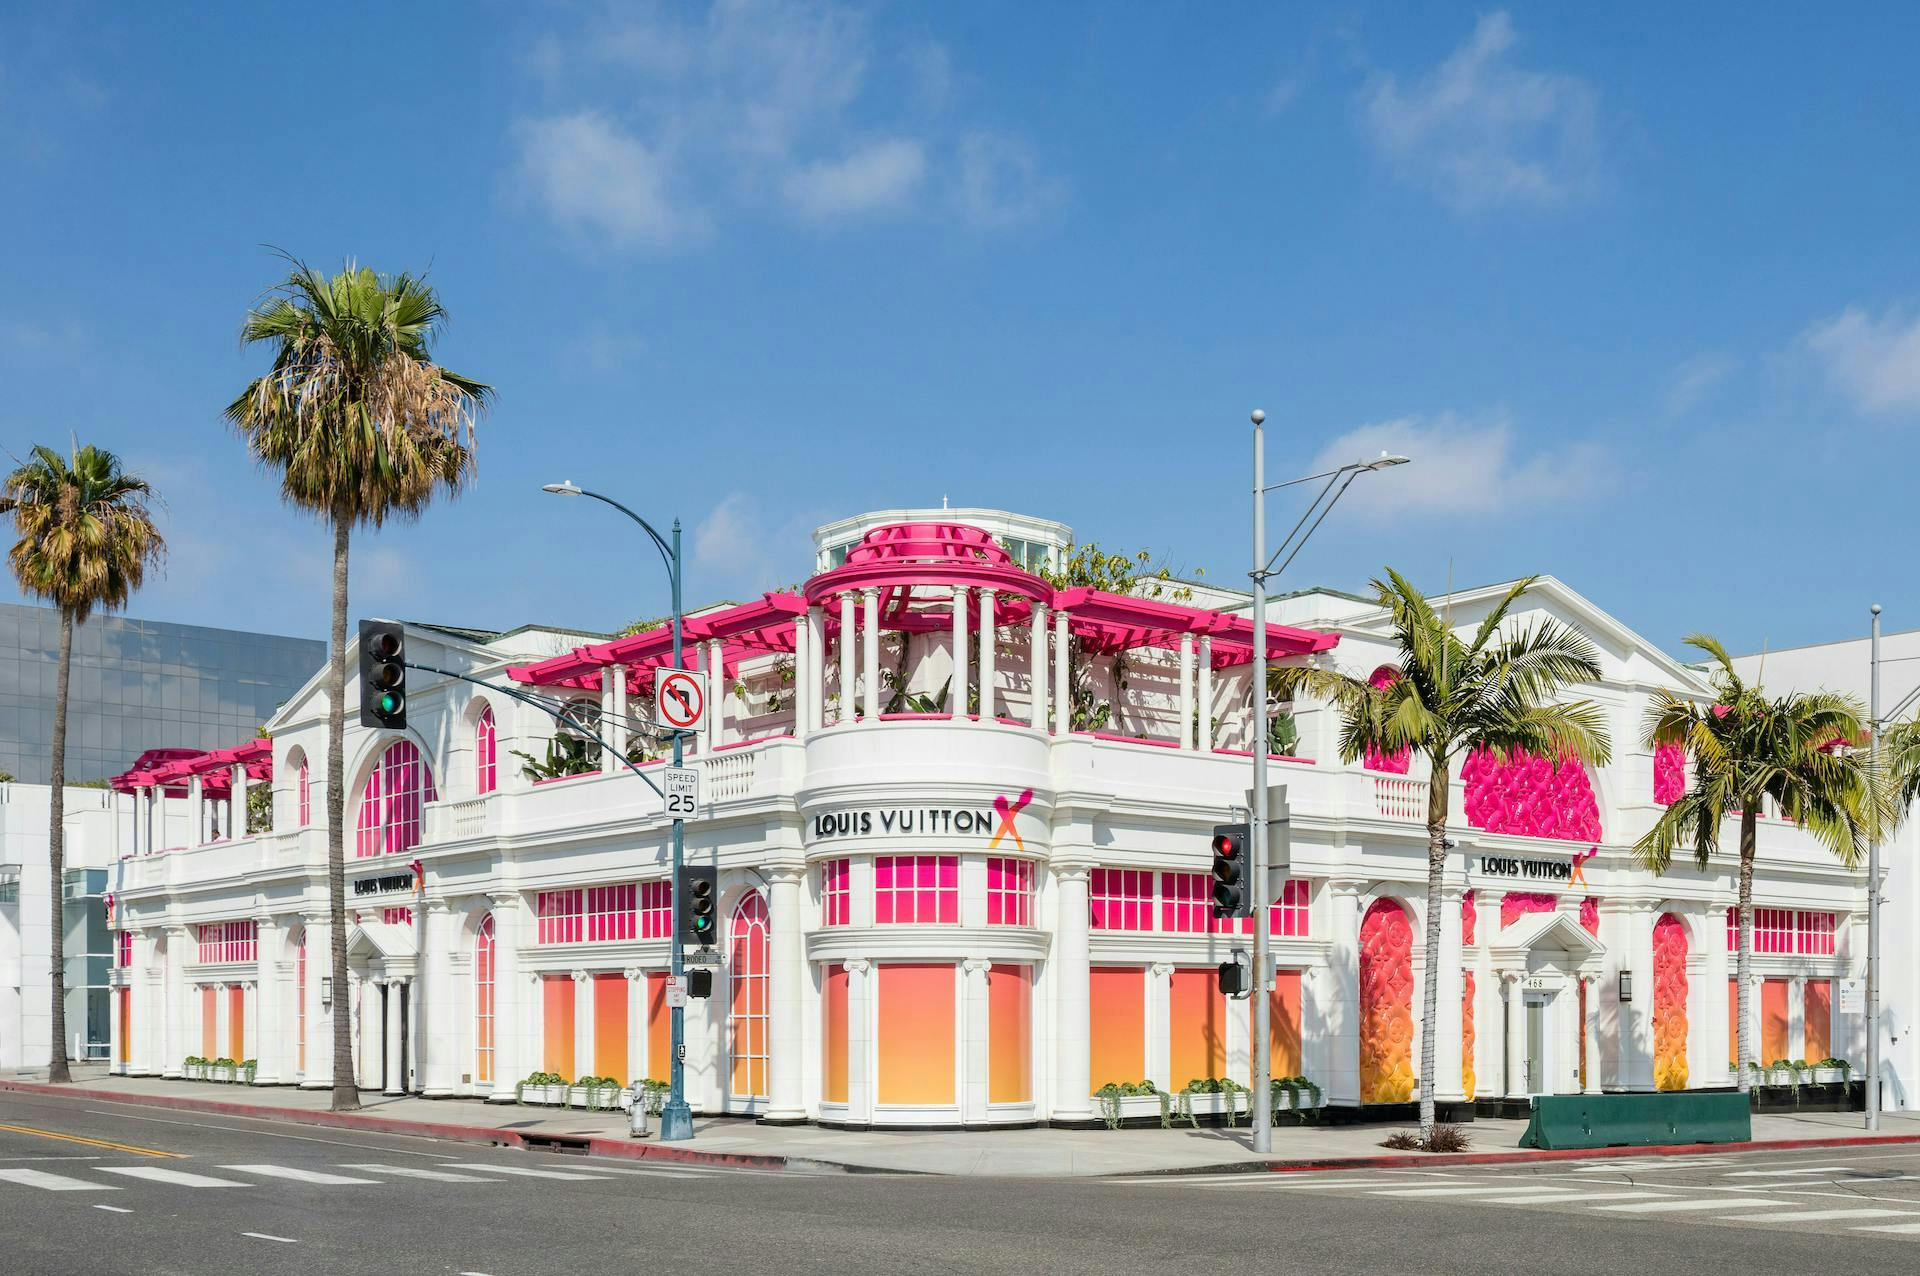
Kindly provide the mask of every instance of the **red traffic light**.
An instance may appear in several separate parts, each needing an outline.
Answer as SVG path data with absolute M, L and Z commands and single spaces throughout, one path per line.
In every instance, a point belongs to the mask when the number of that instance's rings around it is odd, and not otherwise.
M 1215 834 L 1212 843 L 1212 854 L 1225 858 L 1231 858 L 1239 855 L 1242 849 L 1237 839 L 1226 833 Z

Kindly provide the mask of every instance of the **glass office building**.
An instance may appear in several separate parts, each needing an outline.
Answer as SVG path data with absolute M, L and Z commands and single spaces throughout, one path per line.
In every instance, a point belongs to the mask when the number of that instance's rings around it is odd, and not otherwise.
M 324 664 L 327 649 L 322 641 L 96 614 L 74 631 L 66 773 L 73 783 L 102 779 L 124 770 L 129 759 L 154 747 L 222 747 L 247 737 Z M 59 642 L 59 615 L 53 608 L 0 603 L 0 770 L 30 784 L 49 781 Z

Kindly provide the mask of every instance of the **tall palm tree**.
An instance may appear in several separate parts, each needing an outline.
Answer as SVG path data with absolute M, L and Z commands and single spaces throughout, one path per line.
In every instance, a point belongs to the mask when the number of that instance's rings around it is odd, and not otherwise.
M 1633 847 L 1638 862 L 1658 873 L 1667 869 L 1677 848 L 1691 847 L 1696 864 L 1705 869 L 1719 848 L 1722 823 L 1732 816 L 1739 820 L 1737 887 L 1738 928 L 1736 969 L 1738 1089 L 1745 1092 L 1751 1084 L 1745 1064 L 1754 1058 L 1749 1012 L 1752 939 L 1752 887 L 1757 845 L 1757 822 L 1764 800 L 1772 799 L 1783 816 L 1809 831 L 1849 867 L 1858 866 L 1873 830 L 1883 819 L 1885 802 L 1876 798 L 1872 769 L 1863 752 L 1849 747 L 1863 730 L 1861 707 L 1850 697 L 1826 692 L 1794 693 L 1773 700 L 1738 675 L 1724 647 L 1713 637 L 1697 633 L 1684 641 L 1710 656 L 1715 703 L 1709 707 L 1664 691 L 1649 709 L 1645 723 L 1646 746 L 1677 745 L 1685 748 L 1693 771 L 1687 789 Z
M 1389 755 L 1407 749 L 1425 756 L 1430 766 L 1427 825 L 1428 859 L 1419 1111 L 1423 1141 L 1430 1139 L 1435 1121 L 1435 1073 L 1442 904 L 1451 782 L 1456 760 L 1485 749 L 1503 757 L 1522 752 L 1565 762 L 1605 765 L 1611 747 L 1600 708 L 1585 699 L 1562 704 L 1558 698 L 1568 686 L 1596 680 L 1601 672 L 1595 646 L 1571 628 L 1550 620 L 1500 636 L 1509 609 L 1538 579 L 1530 576 L 1513 584 L 1469 638 L 1464 638 L 1403 576 L 1389 568 L 1386 580 L 1372 581 L 1379 605 L 1387 610 L 1399 656 L 1399 677 L 1375 687 L 1368 679 L 1323 669 L 1284 666 L 1272 671 L 1272 688 L 1281 699 L 1303 691 L 1331 701 L 1341 715 L 1340 753 L 1346 763 L 1361 759 L 1371 747 Z
M 333 539 L 326 799 L 332 986 L 346 989 L 344 854 L 344 691 L 350 533 L 357 526 L 381 527 L 390 517 L 418 517 L 437 492 L 456 493 L 474 471 L 474 420 L 492 397 L 492 388 L 433 364 L 428 353 L 447 316 L 434 290 L 414 274 L 382 275 L 349 263 L 341 273 L 328 277 L 294 260 L 290 275 L 248 314 L 241 331 L 242 344 L 267 343 L 274 349 L 273 365 L 226 408 L 226 415 L 261 464 L 280 473 L 283 499 L 328 523 Z M 350 1015 L 334 1014 L 333 1109 L 350 1110 L 360 1106 L 353 1068 Z
M 41 445 L 0 484 L 0 513 L 12 513 L 18 538 L 9 552 L 9 562 L 24 592 L 47 600 L 59 609 L 61 623 L 51 759 L 50 823 L 51 1082 L 70 1081 L 66 1047 L 63 898 L 65 755 L 73 629 L 97 609 L 121 608 L 166 550 L 148 507 L 153 493 L 147 482 L 123 470 L 116 454 L 95 447 L 74 445 L 68 457 Z

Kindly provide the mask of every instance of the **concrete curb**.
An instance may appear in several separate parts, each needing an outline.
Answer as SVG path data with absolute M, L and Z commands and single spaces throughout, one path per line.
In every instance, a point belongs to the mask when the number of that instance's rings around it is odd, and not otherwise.
M 1695 1155 L 1912 1144 L 1920 1143 L 1920 1135 L 1881 1135 L 1762 1140 L 1734 1143 L 1627 1146 L 1586 1149 L 1543 1149 L 1477 1153 L 1402 1153 L 1356 1157 L 1232 1162 L 1214 1165 L 1140 1172 L 1116 1177 L 1176 1177 L 1184 1175 L 1235 1173 L 1285 1173 L 1515 1164 L 1519 1163 Z
M 391 1118 L 375 1114 L 289 1108 L 177 1095 L 135 1095 L 89 1087 L 0 1080 L 0 1091 L 58 1097 L 73 1097 L 132 1106 L 145 1106 L 292 1123 L 523 1149 L 546 1140 L 537 1132 L 529 1136 L 513 1130 Z M 626 1141 L 616 1138 L 593 1137 L 586 1140 L 588 1153 L 594 1156 L 722 1167 L 779 1170 L 802 1165 L 784 1156 L 710 1152 L 667 1145 Z

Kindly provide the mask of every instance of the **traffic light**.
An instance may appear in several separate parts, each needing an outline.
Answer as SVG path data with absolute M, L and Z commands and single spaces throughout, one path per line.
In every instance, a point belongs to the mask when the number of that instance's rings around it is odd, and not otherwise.
M 713 869 L 697 867 L 683 867 L 680 872 L 679 893 L 681 935 L 683 943 L 705 947 L 714 946 L 717 936 L 717 872 Z
M 1249 869 L 1250 824 L 1241 823 L 1214 826 L 1211 842 L 1213 889 L 1212 915 L 1217 918 L 1242 917 L 1251 916 L 1248 875 Z
M 1231 951 L 1229 960 L 1218 965 L 1219 988 L 1222 994 L 1235 999 L 1245 999 L 1249 994 L 1252 985 L 1249 955 L 1245 950 L 1237 949 Z
M 390 621 L 362 620 L 359 631 L 360 689 L 359 702 L 359 722 L 362 727 L 396 730 L 407 725 L 406 696 L 405 643 L 403 625 Z
M 707 968 L 698 968 L 687 971 L 688 997 L 704 999 L 711 997 L 715 972 Z

